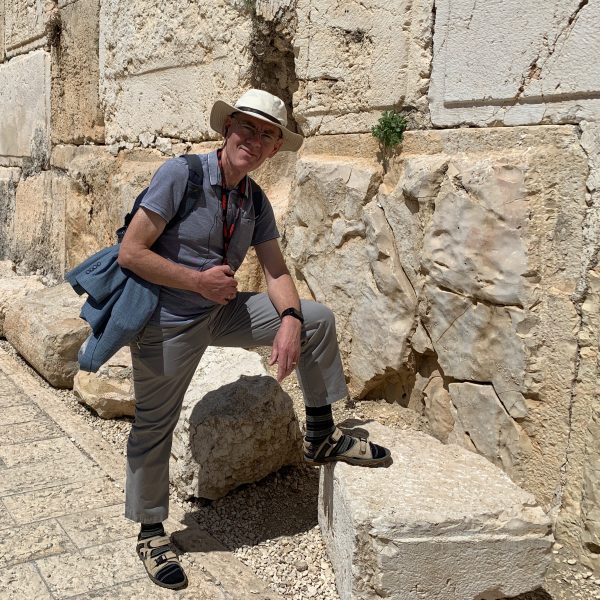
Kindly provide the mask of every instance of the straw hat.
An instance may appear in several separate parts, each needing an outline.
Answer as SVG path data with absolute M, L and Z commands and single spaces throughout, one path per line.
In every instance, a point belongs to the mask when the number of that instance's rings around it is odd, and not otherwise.
M 297 151 L 303 143 L 303 137 L 287 129 L 287 112 L 283 100 L 265 91 L 256 89 L 251 89 L 240 97 L 238 101 L 232 106 L 220 100 L 213 105 L 210 117 L 210 127 L 224 136 L 223 128 L 225 119 L 233 113 L 239 112 L 277 126 L 282 133 L 283 141 L 280 151 Z

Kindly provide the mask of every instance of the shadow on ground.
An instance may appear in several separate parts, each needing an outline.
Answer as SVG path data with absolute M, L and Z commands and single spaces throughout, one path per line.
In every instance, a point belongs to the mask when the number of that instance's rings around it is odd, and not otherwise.
M 194 509 L 186 514 L 184 525 L 203 528 L 219 540 L 231 551 L 242 546 L 255 545 L 265 541 L 283 536 L 290 537 L 307 531 L 318 525 L 317 507 L 318 503 L 319 469 L 298 465 L 297 467 L 285 467 L 256 483 L 237 488 L 225 497 L 214 501 L 199 500 L 193 503 Z

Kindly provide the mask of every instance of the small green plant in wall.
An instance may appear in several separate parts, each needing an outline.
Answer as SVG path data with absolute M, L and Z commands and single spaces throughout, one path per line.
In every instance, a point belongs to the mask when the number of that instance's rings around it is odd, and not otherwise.
M 404 132 L 407 128 L 407 122 L 405 117 L 400 113 L 394 110 L 384 111 L 377 124 L 371 130 L 374 137 L 379 140 L 385 151 L 390 151 L 400 144 L 402 140 Z

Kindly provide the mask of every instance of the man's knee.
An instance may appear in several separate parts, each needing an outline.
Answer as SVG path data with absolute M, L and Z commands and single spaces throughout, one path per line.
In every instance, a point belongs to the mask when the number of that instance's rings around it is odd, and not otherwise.
M 335 316 L 332 310 L 323 304 L 312 301 L 307 301 L 302 303 L 302 308 L 305 319 L 304 325 L 307 330 L 316 328 L 335 332 Z

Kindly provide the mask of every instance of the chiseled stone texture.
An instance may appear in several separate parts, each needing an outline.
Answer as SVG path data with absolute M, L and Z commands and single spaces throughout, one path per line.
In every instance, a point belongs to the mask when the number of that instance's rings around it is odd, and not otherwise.
M 4 61 L 5 57 L 5 3 L 0 1 L 0 63 Z
M 12 302 L 6 313 L 4 331 L 6 338 L 25 360 L 29 363 L 54 387 L 72 388 L 74 376 L 78 369 L 77 352 L 89 333 L 89 326 L 79 318 L 79 313 L 84 300 L 76 295 L 69 284 L 62 284 L 19 299 Z
M 257 481 L 284 466 L 297 463 L 301 457 L 301 434 L 291 401 L 274 379 L 268 376 L 258 354 L 241 349 L 208 347 L 184 397 L 182 412 L 174 436 L 172 455 L 174 459 L 171 470 L 172 483 L 181 497 L 220 498 L 239 485 Z
M 18 276 L 15 274 L 8 276 L 2 274 L 0 277 L 0 338 L 4 337 L 4 321 L 6 312 L 8 308 L 15 300 L 28 295 L 34 295 L 45 287 L 38 276 Z
M 135 401 L 131 369 L 131 356 L 129 348 L 125 347 L 121 349 L 95 373 L 78 371 L 74 379 L 73 390 L 79 401 L 95 411 L 101 418 L 108 419 L 125 416 L 134 416 L 135 410 Z
M 404 270 L 418 293 L 420 326 L 410 340 L 414 367 L 407 361 L 405 378 L 432 359 L 437 364 L 431 378 L 443 373 L 445 389 L 449 383 L 473 383 L 475 387 L 455 388 L 454 396 L 461 405 L 449 407 L 445 401 L 420 408 L 428 417 L 444 424 L 438 435 L 479 450 L 504 469 L 548 509 L 555 501 L 569 436 L 569 412 L 577 365 L 577 334 L 580 319 L 573 298 L 582 270 L 583 226 L 587 211 L 585 183 L 589 168 L 575 127 L 542 127 L 453 130 L 407 133 L 401 153 L 376 197 L 390 224 Z M 488 407 L 506 434 L 500 435 L 474 414 L 472 407 L 480 403 Z M 448 418 L 456 411 L 451 435 L 448 431 Z M 463 421 L 477 427 L 477 436 L 467 426 L 460 428 Z
M 540 586 L 550 559 L 551 523 L 532 496 L 515 485 L 506 475 L 483 458 L 454 445 L 443 445 L 433 438 L 411 430 L 395 431 L 374 422 L 365 427 L 374 440 L 390 448 L 394 462 L 389 468 L 361 469 L 341 463 L 321 469 L 319 497 L 319 522 L 336 576 L 337 589 L 342 600 L 373 600 L 382 597 L 398 600 L 448 600 L 497 599 L 530 591 Z
M 46 43 L 46 24 L 48 16 L 47 10 L 50 3 L 45 0 L 11 0 L 4 2 L 4 40 L 6 53 L 8 57 L 21 53 L 25 53 L 42 46 Z
M 0 105 L 2 109 L 0 116 L 0 156 L 15 157 L 21 159 L 25 157 L 37 168 L 46 163 L 49 155 L 50 99 L 50 58 L 48 53 L 42 50 L 38 50 L 23 56 L 17 57 L 0 65 Z
M 347 365 L 352 392 L 363 395 L 376 385 L 389 369 L 401 369 L 405 356 L 408 337 L 415 323 L 416 295 L 402 268 L 391 230 L 381 207 L 374 198 L 382 177 L 381 166 L 374 161 L 348 156 L 333 155 L 333 148 L 317 147 L 316 152 L 309 146 L 298 159 L 295 186 L 292 191 L 291 208 L 286 223 L 287 253 L 295 269 L 306 282 L 316 300 L 325 304 L 334 310 L 340 346 Z
M 86 142 L 104 143 L 103 113 L 99 105 L 99 56 L 98 51 L 99 29 L 99 0 L 78 0 L 60 8 L 61 33 L 57 50 L 53 56 L 52 65 L 52 107 L 52 144 L 68 143 L 79 144 Z
M 0 256 L 6 257 L 10 255 L 10 244 L 13 238 L 14 218 L 16 189 L 21 176 L 21 169 L 16 167 L 0 168 Z
M 429 0 L 387 3 L 376 0 L 361 2 L 346 2 L 339 0 L 299 0 L 296 7 L 298 24 L 294 41 L 296 74 L 299 84 L 294 96 L 294 116 L 304 135 L 366 132 L 375 124 L 381 113 L 381 108 L 398 105 L 413 106 L 427 113 L 426 97 L 431 59 L 431 27 L 433 2 Z
M 249 49 L 252 27 L 250 15 L 241 3 L 232 3 L 221 0 L 209 3 L 186 2 L 174 4 L 147 0 L 131 3 L 112 0 L 100 3 L 100 64 L 101 98 L 105 113 L 107 143 L 122 139 L 136 143 L 140 137 L 148 135 L 198 141 L 216 137 L 208 125 L 209 109 L 217 98 L 234 101 L 249 84 L 251 61 Z
M 61 174 L 57 174 L 50 171 L 44 171 L 36 175 L 20 180 L 16 193 L 13 231 L 11 240 L 9 257 L 19 264 L 22 269 L 31 270 L 41 270 L 61 277 L 65 269 L 65 238 L 68 234 L 65 230 L 65 198 L 64 185 L 71 183 Z
M 442 0 L 436 2 L 433 67 L 429 94 L 433 125 L 445 127 L 469 124 L 480 126 L 503 124 L 512 125 L 551 123 L 576 123 L 584 119 L 597 120 L 600 113 L 600 67 L 586 58 L 600 52 L 600 38 L 597 34 L 600 23 L 600 7 L 597 3 L 577 0 L 548 0 L 543 6 L 512 0 L 495 3 L 475 3 L 470 0 Z

